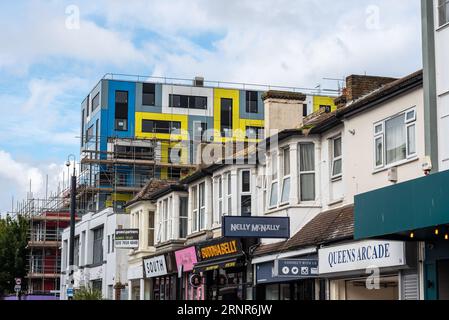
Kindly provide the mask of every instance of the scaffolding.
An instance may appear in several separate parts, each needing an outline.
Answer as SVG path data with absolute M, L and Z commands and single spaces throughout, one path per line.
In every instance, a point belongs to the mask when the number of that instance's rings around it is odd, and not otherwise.
M 166 140 L 107 137 L 107 151 L 99 150 L 100 136 L 85 143 L 81 151 L 80 172 L 78 179 L 77 201 L 79 213 L 95 212 L 100 211 L 107 207 L 112 207 L 115 212 L 123 212 L 125 203 L 132 199 L 145 185 L 149 181 L 154 178 L 158 178 L 162 180 L 179 180 L 197 168 L 187 160 L 171 161 L 167 154 L 172 142 Z

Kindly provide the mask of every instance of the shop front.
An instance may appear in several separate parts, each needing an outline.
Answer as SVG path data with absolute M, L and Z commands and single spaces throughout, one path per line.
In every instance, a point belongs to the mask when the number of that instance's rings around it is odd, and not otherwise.
M 193 246 L 186 248 L 175 252 L 175 256 L 179 279 L 181 288 L 179 298 L 182 300 L 190 300 L 197 301 L 205 299 L 205 285 L 202 277 L 198 274 L 193 273 L 194 265 L 198 262 L 196 250 L 197 249 Z
M 318 258 L 316 254 L 310 256 L 300 257 L 296 257 L 285 259 L 279 259 L 255 264 L 256 286 L 256 300 L 286 300 L 309 301 L 317 299 L 317 294 L 316 285 L 319 285 L 318 276 Z
M 202 243 L 196 246 L 198 261 L 194 266 L 193 270 L 193 274 L 201 276 L 201 282 L 205 290 L 204 295 L 204 300 L 244 300 L 246 292 L 246 262 L 245 255 L 242 249 L 242 244 L 240 240 L 236 239 L 221 238 Z
M 362 194 L 355 197 L 355 226 L 354 235 L 356 239 L 384 238 L 414 242 L 419 248 L 419 259 L 418 270 L 420 289 L 418 299 L 437 300 L 449 300 L 449 175 L 449 171 L 445 171 L 377 190 Z
M 383 240 L 378 240 L 374 241 L 364 241 L 352 242 L 326 247 L 319 249 L 319 277 L 328 280 L 328 298 L 331 300 L 399 300 L 402 298 L 403 286 L 408 284 L 403 281 L 401 275 L 415 269 L 415 265 L 416 257 L 414 248 L 407 248 L 406 242 Z
M 144 275 L 146 279 L 150 279 L 152 289 L 150 295 L 150 300 L 177 300 L 178 286 L 178 279 L 174 255 L 171 251 L 170 253 L 144 258 L 143 261 Z

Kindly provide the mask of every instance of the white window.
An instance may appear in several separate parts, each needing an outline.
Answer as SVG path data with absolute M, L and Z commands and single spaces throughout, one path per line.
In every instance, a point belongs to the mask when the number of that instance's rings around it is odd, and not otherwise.
M 251 216 L 251 171 L 249 170 L 242 170 L 241 173 L 241 192 L 240 196 L 241 204 L 241 215 L 244 216 Z
M 206 212 L 205 193 L 205 184 L 204 182 L 199 185 L 199 203 L 200 209 L 199 222 L 200 230 L 204 230 L 206 227 Z
M 169 207 L 170 203 L 168 197 L 167 199 L 160 201 L 160 228 L 161 232 L 160 233 L 159 242 L 165 242 L 169 240 L 170 239 L 169 235 L 171 234 L 170 211 L 171 211 Z
M 192 223 L 192 232 L 197 232 L 206 229 L 206 215 L 205 192 L 205 184 L 204 182 L 192 188 L 192 202 L 193 200 L 192 207 L 193 210 L 192 215 L 193 220 Z
M 223 179 L 221 175 L 217 180 L 217 189 L 218 209 L 218 223 L 220 223 L 223 215 L 224 210 L 223 209 Z
M 193 187 L 192 188 L 192 232 L 196 232 L 199 231 L 199 223 L 198 201 L 198 188 L 199 187 L 195 186 Z
M 232 216 L 232 175 L 229 171 L 226 175 L 227 188 L 226 193 L 226 211 L 227 215 Z
M 278 202 L 278 186 L 279 188 L 278 182 L 277 153 L 273 153 L 271 156 L 271 184 L 270 191 L 269 204 L 269 208 L 273 208 L 277 206 Z
M 439 0 L 438 3 L 438 7 L 439 23 L 439 27 L 440 27 L 448 23 L 449 23 L 449 0 Z
M 290 150 L 289 148 L 285 148 L 283 149 L 282 166 L 282 175 L 283 173 L 282 183 L 281 204 L 288 204 L 289 200 L 290 192 L 291 174 L 290 165 Z
M 393 166 L 398 163 L 409 158 L 416 156 L 416 112 L 414 108 L 405 112 L 387 119 L 374 125 L 374 158 L 375 168 L 382 168 L 386 166 Z
M 332 169 L 332 175 L 331 173 L 332 180 L 341 178 L 342 176 L 342 139 L 340 136 L 335 138 L 331 139 L 331 145 L 332 149 L 331 153 L 332 157 L 332 166 L 331 171 Z
M 313 143 L 299 143 L 299 157 L 299 183 L 300 201 L 315 201 L 316 196 L 315 195 L 315 147 Z

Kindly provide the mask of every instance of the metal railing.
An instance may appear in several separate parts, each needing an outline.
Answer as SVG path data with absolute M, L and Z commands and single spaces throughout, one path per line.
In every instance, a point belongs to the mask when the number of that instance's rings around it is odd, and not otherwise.
M 267 91 L 273 90 L 293 92 L 316 95 L 318 94 L 335 96 L 340 94 L 340 90 L 334 89 L 323 89 L 319 87 L 315 88 L 298 87 L 249 83 L 233 82 L 210 80 L 204 80 L 204 87 L 235 89 L 244 90 Z M 166 77 L 162 77 L 143 75 L 138 75 L 115 73 L 106 73 L 101 80 L 133 81 L 138 82 L 147 82 L 171 85 L 183 85 L 190 86 L 194 85 L 194 79 Z

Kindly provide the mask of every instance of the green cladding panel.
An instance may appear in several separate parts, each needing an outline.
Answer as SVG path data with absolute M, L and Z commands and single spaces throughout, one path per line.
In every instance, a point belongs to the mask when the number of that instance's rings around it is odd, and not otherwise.
M 417 230 L 434 226 L 449 224 L 449 171 L 433 174 L 428 176 L 359 195 L 355 197 L 355 209 L 354 213 L 355 223 L 355 239 L 371 238 L 397 234 L 413 230 Z

